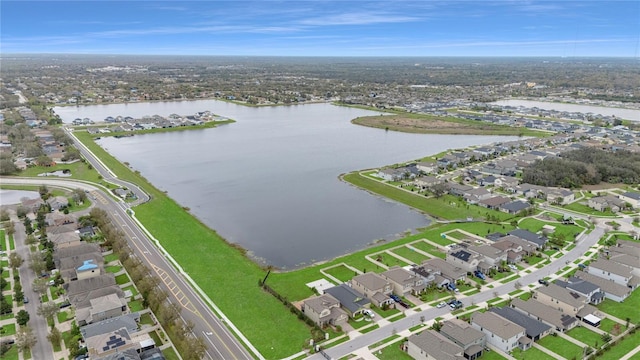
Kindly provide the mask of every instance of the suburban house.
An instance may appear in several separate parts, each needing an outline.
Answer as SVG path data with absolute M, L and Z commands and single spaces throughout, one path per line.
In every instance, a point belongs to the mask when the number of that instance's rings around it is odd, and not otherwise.
M 613 281 L 621 285 L 634 289 L 637 287 L 640 280 L 640 277 L 634 275 L 633 273 L 634 269 L 628 266 L 616 262 L 614 261 L 600 258 L 595 261 L 590 263 L 586 270 L 587 273 L 601 277 L 605 279 Z
M 622 210 L 625 206 L 626 202 L 619 198 L 612 195 L 608 195 L 602 196 L 595 197 L 588 199 L 587 206 L 594 209 L 598 211 L 604 211 L 608 209 L 614 212 L 618 212 Z
M 455 183 L 448 183 L 449 188 L 448 192 L 452 195 L 457 196 L 465 196 L 466 193 L 474 189 L 472 186 Z
M 85 325 L 123 315 L 127 310 L 127 300 L 118 296 L 117 294 L 111 294 L 103 296 L 94 299 L 90 299 L 90 307 L 76 308 L 76 320 L 79 326 L 85 326 Z
M 473 253 L 465 249 L 458 249 L 460 250 L 450 252 L 446 254 L 446 262 L 454 266 L 462 269 L 466 272 L 473 272 L 479 269 L 480 262 L 484 259 L 481 255 Z
M 479 206 L 495 210 L 497 210 L 503 205 L 508 203 L 512 201 L 510 198 L 503 196 L 494 196 L 489 198 L 478 201 Z
M 548 201 L 562 205 L 567 204 L 575 200 L 575 194 L 570 190 L 562 188 L 549 188 L 549 190 L 546 194 Z
M 552 283 L 547 286 L 543 286 L 535 290 L 534 291 L 532 298 L 550 307 L 558 310 L 564 313 L 576 316 L 581 309 L 589 302 L 588 298 L 573 291 L 564 288 L 553 283 Z
M 526 329 L 508 320 L 501 316 L 491 312 L 474 312 L 471 317 L 471 325 L 486 335 L 487 343 L 497 348 L 506 353 L 510 353 L 513 349 L 518 348 L 525 350 L 531 346 L 531 340 L 526 337 Z
M 536 247 L 530 243 L 522 239 L 512 235 L 508 235 L 499 238 L 499 239 L 490 245 L 491 246 L 506 252 L 506 259 L 508 263 L 516 263 L 522 260 L 522 256 L 527 256 L 531 254 L 536 251 Z
M 139 353 L 154 347 L 155 343 L 148 333 L 143 332 L 131 333 L 125 327 L 121 329 L 87 338 L 85 340 L 89 355 L 91 359 L 133 359 L 140 358 Z
M 74 224 L 76 221 L 75 217 L 72 215 L 65 214 L 58 211 L 54 211 L 45 215 L 45 224 L 48 226 L 57 226 L 70 224 Z
M 464 360 L 464 349 L 443 335 L 433 330 L 426 330 L 420 333 L 412 335 L 408 338 L 407 353 L 413 358 L 419 360 Z
M 527 230 L 521 229 L 516 229 L 508 232 L 508 234 L 519 238 L 526 241 L 534 246 L 538 249 L 544 248 L 548 240 L 546 236 L 542 235 L 538 235 Z
M 426 174 L 430 174 L 435 173 L 438 171 L 438 166 L 436 162 L 435 161 L 425 162 L 427 161 L 423 162 L 418 162 L 416 165 L 417 169 L 422 172 Z
M 82 280 L 102 275 L 102 269 L 100 265 L 96 263 L 95 264 L 93 258 L 88 260 L 84 260 L 82 265 L 78 266 L 75 270 L 76 270 L 76 280 Z
M 467 271 L 457 266 L 451 264 L 440 258 L 434 258 L 432 259 L 426 260 L 419 266 L 412 268 L 412 271 L 419 275 L 423 276 L 426 284 L 432 282 L 433 282 L 440 287 L 448 284 L 449 283 L 454 283 L 460 280 L 464 281 L 466 278 Z M 434 279 L 429 280 L 430 276 Z
M 508 203 L 503 204 L 498 207 L 498 211 L 499 210 L 506 213 L 512 214 L 516 214 L 522 211 L 529 209 L 532 206 L 529 203 L 521 200 L 516 200 Z
M 62 196 L 53 196 L 49 198 L 48 198 L 46 202 L 50 206 L 52 210 L 60 210 L 65 208 L 68 207 L 69 203 L 68 199 L 66 197 Z
M 474 189 L 467 191 L 464 195 L 464 197 L 467 202 L 471 204 L 477 204 L 479 201 L 488 199 L 494 196 L 493 195 L 493 194 L 486 189 L 481 187 L 479 188 Z
M 536 341 L 546 336 L 551 333 L 552 327 L 551 326 L 524 314 L 510 307 L 505 307 L 501 308 L 491 308 L 489 311 L 499 315 L 512 322 L 524 328 L 526 332 L 526 336 L 531 340 Z
M 483 258 L 479 267 L 485 272 L 491 269 L 497 269 L 501 265 L 502 261 L 507 261 L 507 252 L 500 249 L 494 246 L 490 245 L 481 245 L 479 246 L 473 245 L 466 248 L 471 252 L 478 254 L 483 257 Z
M 111 273 L 92 277 L 82 280 L 78 280 L 63 284 L 66 291 L 66 296 L 72 304 L 75 302 L 84 300 L 86 298 L 95 298 L 89 295 L 92 291 L 112 286 L 116 286 L 115 276 Z
M 482 354 L 486 345 L 486 335 L 473 327 L 465 321 L 457 319 L 453 319 L 443 322 L 440 331 L 441 334 L 459 346 L 463 348 L 464 352 L 464 358 L 470 360 L 474 360 L 480 357 Z
M 369 308 L 370 300 L 365 297 L 364 295 L 353 289 L 346 284 L 343 284 L 326 289 L 323 293 L 329 294 L 339 301 L 342 308 L 352 317 L 363 310 Z
M 523 183 L 515 187 L 515 194 L 523 196 L 528 199 L 533 198 L 545 198 L 545 196 L 547 189 L 546 187 L 527 183 Z
M 21 206 L 27 210 L 27 212 L 36 213 L 41 206 L 45 204 L 45 203 L 40 197 L 33 199 L 22 199 L 21 202 Z
M 443 183 L 443 180 L 434 176 L 424 176 L 419 178 L 418 178 L 414 181 L 415 185 L 419 187 L 424 190 L 424 189 L 428 189 L 435 185 L 442 183 Z
M 62 258 L 58 258 L 54 257 L 54 263 L 59 271 L 60 275 L 65 282 L 68 282 L 78 280 L 78 274 L 77 269 L 88 261 L 96 265 L 100 268 L 103 266 L 104 258 L 100 252 L 92 252 L 90 253 Z
M 47 239 L 53 243 L 55 248 L 58 249 L 68 247 L 72 247 L 80 244 L 81 238 L 77 232 L 74 224 L 66 224 L 68 225 L 53 226 L 47 227 Z
M 341 326 L 345 324 L 349 318 L 349 315 L 341 308 L 341 304 L 336 298 L 329 294 L 325 294 L 305 300 L 302 305 L 302 312 L 321 328 L 328 325 L 337 326 Z
M 556 331 L 565 332 L 571 329 L 579 324 L 579 320 L 575 317 L 550 307 L 538 301 L 531 299 L 525 301 L 518 298 L 513 298 L 510 306 L 516 310 L 521 312 L 526 315 L 543 322 L 554 327 Z
M 559 280 L 556 281 L 555 284 L 566 289 L 566 290 L 571 291 L 586 297 L 590 304 L 597 305 L 603 301 L 605 297 L 605 293 L 600 290 L 600 287 L 590 282 L 574 277 L 570 277 L 566 282 Z
M 390 168 L 383 168 L 385 169 L 381 169 L 374 175 L 377 177 L 387 181 L 399 181 L 403 179 L 404 177 L 404 172 L 396 169 Z
M 393 288 L 390 282 L 377 273 L 369 272 L 353 277 L 350 282 L 352 288 L 361 293 L 367 298 L 376 306 L 380 307 L 392 304 L 396 302 L 388 296 L 392 293 Z
M 618 196 L 620 200 L 621 200 L 630 204 L 634 209 L 638 209 L 640 206 L 640 193 L 636 192 L 626 192 Z
M 388 270 L 379 274 L 392 285 L 392 292 L 398 295 L 402 296 L 409 293 L 416 295 L 422 293 L 426 286 L 421 276 L 419 276 L 403 268 L 397 266 L 393 266 Z
M 591 283 L 599 287 L 604 294 L 605 297 L 617 302 L 622 302 L 631 294 L 632 290 L 628 287 L 624 285 L 619 284 L 613 281 L 594 275 L 578 270 L 574 275 L 575 278 Z M 570 278 L 569 282 L 570 280 L 574 278 Z

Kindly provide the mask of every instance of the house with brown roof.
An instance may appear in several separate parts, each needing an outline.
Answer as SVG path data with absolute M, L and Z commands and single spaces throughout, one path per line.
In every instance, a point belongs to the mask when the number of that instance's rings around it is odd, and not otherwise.
M 483 257 L 483 259 L 481 262 L 480 267 L 483 272 L 486 272 L 491 269 L 497 269 L 501 265 L 502 261 L 507 261 L 507 252 L 499 249 L 499 248 L 489 245 L 473 245 L 466 248 L 471 252 L 476 253 Z
M 467 359 L 472 360 L 479 358 L 482 354 L 486 345 L 486 335 L 482 332 L 478 330 L 465 321 L 458 319 L 452 319 L 443 322 L 440 331 L 441 334 L 463 348 L 464 352 L 463 356 Z
M 411 335 L 408 339 L 407 348 L 407 352 L 413 359 L 422 360 L 464 360 L 464 349 L 447 338 L 443 335 L 433 330 L 426 330 L 418 334 Z
M 361 293 L 375 305 L 381 307 L 384 305 L 390 305 L 396 302 L 388 296 L 394 291 L 391 283 L 381 276 L 374 272 L 370 272 L 355 276 L 350 281 L 351 287 L 355 290 Z
M 600 196 L 591 198 L 587 200 L 587 206 L 596 210 L 602 212 L 608 209 L 615 213 L 620 211 L 626 207 L 625 201 L 624 201 L 612 195 L 608 195 L 604 196 Z
M 324 294 L 305 300 L 303 303 L 302 308 L 302 312 L 312 320 L 320 327 L 323 327 L 328 325 L 335 326 L 343 326 L 348 321 L 349 317 L 348 313 L 341 308 L 341 304 L 336 298 L 329 294 Z
M 421 293 L 426 289 L 426 285 L 421 277 L 403 268 L 397 266 L 393 266 L 388 270 L 380 274 L 380 276 L 389 282 L 392 286 L 392 292 L 398 295 L 402 296 L 406 294 L 412 294 L 417 295 Z
M 454 283 L 458 281 L 464 281 L 466 278 L 467 271 L 460 267 L 447 262 L 440 258 L 435 258 L 423 261 L 419 267 L 425 269 L 427 272 L 437 274 L 441 276 L 449 282 Z
M 580 310 L 586 306 L 589 302 L 588 298 L 574 291 L 564 288 L 553 283 L 552 283 L 547 286 L 543 286 L 535 290 L 532 296 L 532 298 L 552 308 L 573 316 L 576 316 Z
M 521 326 L 516 324 L 497 314 L 490 312 L 474 312 L 471 317 L 471 325 L 485 334 L 487 343 L 497 348 L 506 353 L 510 353 L 513 349 L 518 348 L 525 350 L 531 346 L 531 340 L 526 337 L 526 330 Z
M 123 298 L 114 293 L 88 300 L 91 304 L 87 307 L 76 307 L 76 320 L 79 326 L 84 326 L 96 322 L 116 317 L 125 314 L 128 308 L 126 299 Z
M 507 203 L 511 202 L 511 199 L 507 197 L 503 196 L 496 196 L 478 201 L 478 205 L 487 208 L 495 210 L 497 210 L 503 205 Z

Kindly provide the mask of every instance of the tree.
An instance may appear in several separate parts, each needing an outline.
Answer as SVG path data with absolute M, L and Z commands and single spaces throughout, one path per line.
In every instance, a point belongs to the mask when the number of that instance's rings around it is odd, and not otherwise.
M 62 336 L 59 330 L 55 327 L 54 326 L 51 330 L 51 331 L 47 336 L 47 338 L 54 346 L 59 345 L 62 339 Z
M 28 322 L 30 320 L 30 316 L 28 312 L 25 310 L 20 310 L 16 315 L 16 319 L 17 323 L 21 326 L 25 326 Z
M 47 286 L 47 284 L 46 279 L 40 278 L 36 278 L 33 282 L 33 288 L 34 292 L 38 293 L 39 296 L 46 292 Z
M 442 196 L 447 192 L 448 188 L 446 184 L 444 183 L 439 183 L 430 187 L 430 191 L 433 193 L 436 198 L 440 198 Z
M 23 326 L 18 329 L 15 336 L 16 346 L 22 351 L 30 349 L 37 343 L 37 340 L 33 333 L 32 329 L 27 326 Z
M 51 318 L 56 315 L 59 311 L 60 310 L 59 305 L 54 302 L 50 301 L 51 302 L 44 303 L 39 306 L 37 310 L 38 315 L 40 315 L 46 318 L 47 319 Z
M 14 271 L 22 265 L 24 261 L 21 256 L 17 253 L 16 252 L 12 252 L 9 256 L 9 265 Z
M 30 254 L 30 267 L 38 277 L 43 273 L 46 268 L 46 264 L 43 258 L 42 253 L 39 252 L 35 252 Z

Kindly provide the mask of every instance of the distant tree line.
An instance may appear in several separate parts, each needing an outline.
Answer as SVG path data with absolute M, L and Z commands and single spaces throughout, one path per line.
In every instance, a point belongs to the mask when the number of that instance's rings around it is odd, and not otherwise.
M 549 158 L 536 162 L 531 166 L 525 169 L 523 173 L 523 182 L 545 186 L 557 186 L 569 188 L 575 188 L 587 184 L 597 184 L 601 182 L 633 184 L 640 182 L 640 154 L 626 151 L 606 151 L 594 148 L 585 148 L 564 153 L 560 158 Z

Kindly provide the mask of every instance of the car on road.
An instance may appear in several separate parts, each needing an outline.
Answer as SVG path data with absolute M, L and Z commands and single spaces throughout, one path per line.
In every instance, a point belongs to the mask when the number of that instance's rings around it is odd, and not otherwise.
M 458 300 L 454 300 L 454 302 L 450 304 L 450 306 L 451 310 L 455 310 L 463 307 L 463 306 L 462 302 Z
M 543 279 L 539 279 L 538 282 L 538 283 L 546 286 L 550 283 L 547 280 Z
M 586 267 L 586 265 L 581 263 L 577 265 L 579 266 L 578 267 L 581 269 L 585 269 Z
M 442 302 L 441 302 L 435 306 L 438 308 L 442 308 L 448 305 L 446 304 L 448 303 Z
M 25 304 L 29 303 L 29 301 L 28 297 L 24 296 L 23 299 L 23 303 Z

